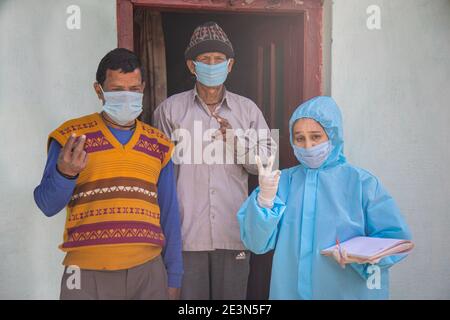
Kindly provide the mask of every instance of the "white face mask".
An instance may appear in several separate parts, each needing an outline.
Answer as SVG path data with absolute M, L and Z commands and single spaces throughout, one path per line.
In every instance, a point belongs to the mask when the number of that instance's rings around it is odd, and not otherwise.
M 125 125 L 136 119 L 142 112 L 143 108 L 143 95 L 142 93 L 127 91 L 116 91 L 104 92 L 101 85 L 100 87 L 104 95 L 105 102 L 103 106 L 103 111 L 107 113 L 110 118 L 116 123 L 120 125 Z
M 322 166 L 322 165 L 328 158 L 331 152 L 332 148 L 331 141 L 327 141 L 313 147 L 307 149 L 299 147 L 294 145 L 294 153 L 299 162 L 305 166 L 312 169 L 316 169 Z
M 213 87 L 222 85 L 225 81 L 228 75 L 228 67 L 231 60 L 228 60 L 221 63 L 210 65 L 200 62 L 194 61 L 195 69 L 195 74 L 199 82 L 208 87 Z

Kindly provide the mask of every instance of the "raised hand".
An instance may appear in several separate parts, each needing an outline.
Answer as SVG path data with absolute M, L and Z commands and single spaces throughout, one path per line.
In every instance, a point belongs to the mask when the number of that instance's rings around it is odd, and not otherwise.
M 273 207 L 273 200 L 275 199 L 278 187 L 279 179 L 282 171 L 278 170 L 272 171 L 275 156 L 273 155 L 269 157 L 268 162 L 266 167 L 263 167 L 260 157 L 256 154 L 255 159 L 258 169 L 259 181 L 260 191 L 257 198 L 258 204 L 262 207 L 270 208 Z
M 226 136 L 227 130 L 231 130 L 233 129 L 231 125 L 228 120 L 224 118 L 219 116 L 215 113 L 212 113 L 212 115 L 218 122 L 220 126 L 216 135 L 216 136 L 220 136 L 221 135 L 223 140 L 226 141 Z
M 57 162 L 57 167 L 60 172 L 66 176 L 75 177 L 86 167 L 88 158 L 87 152 L 84 150 L 84 146 L 87 136 L 83 135 L 77 139 L 75 134 L 73 133 L 61 150 Z

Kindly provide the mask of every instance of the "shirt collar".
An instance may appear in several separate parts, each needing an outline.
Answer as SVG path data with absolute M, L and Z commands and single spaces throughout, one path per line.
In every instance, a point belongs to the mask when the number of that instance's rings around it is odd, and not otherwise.
M 231 108 L 229 101 L 229 94 L 225 86 L 224 87 L 224 94 L 222 100 L 220 104 L 224 106 L 227 106 L 230 110 Z M 200 99 L 197 89 L 196 85 L 195 84 L 194 87 L 192 91 L 192 99 L 195 103 L 195 99 L 198 98 Z

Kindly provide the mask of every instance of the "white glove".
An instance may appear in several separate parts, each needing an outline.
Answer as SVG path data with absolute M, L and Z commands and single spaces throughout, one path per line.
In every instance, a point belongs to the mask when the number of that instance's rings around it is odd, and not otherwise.
M 271 208 L 273 207 L 273 202 L 276 196 L 281 170 L 272 171 L 274 160 L 274 155 L 270 156 L 267 165 L 264 169 L 260 157 L 256 154 L 255 159 L 258 168 L 259 180 L 260 191 L 257 198 L 257 201 L 260 207 Z
M 359 264 L 367 264 L 367 263 L 371 264 L 375 264 L 379 263 L 380 259 L 370 260 L 355 258 L 350 258 L 344 248 L 342 248 L 340 252 L 338 248 L 335 248 L 332 253 L 333 257 L 340 266 L 345 269 L 346 264 L 356 263 Z

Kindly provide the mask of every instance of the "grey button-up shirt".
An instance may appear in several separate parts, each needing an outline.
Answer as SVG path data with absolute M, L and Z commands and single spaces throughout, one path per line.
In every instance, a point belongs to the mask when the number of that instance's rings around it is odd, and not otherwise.
M 222 163 L 218 164 L 205 159 L 210 152 L 210 148 L 216 143 L 226 146 L 223 140 L 209 139 L 212 133 L 221 127 L 195 89 L 174 95 L 162 102 L 154 112 L 154 125 L 175 141 L 176 145 L 174 157 L 177 183 L 177 189 L 182 226 L 183 251 L 202 251 L 218 249 L 243 250 L 244 246 L 241 241 L 239 227 L 236 215 L 241 205 L 246 199 L 248 195 L 248 173 L 257 174 L 257 167 L 250 158 L 254 158 L 254 153 L 259 153 L 263 158 L 275 152 L 276 144 L 269 136 L 264 139 L 264 135 L 257 138 L 258 145 L 244 147 L 247 157 L 247 161 L 228 163 L 224 154 Z M 228 120 L 233 129 L 251 129 L 268 131 L 268 127 L 261 111 L 250 99 L 232 93 L 225 90 L 223 99 L 215 110 L 216 114 Z M 178 129 L 184 129 L 191 134 L 190 139 L 181 138 L 177 133 Z M 190 163 L 179 163 L 177 154 L 184 156 Z M 198 149 L 203 148 L 203 160 Z M 180 147 L 186 148 L 180 153 Z

